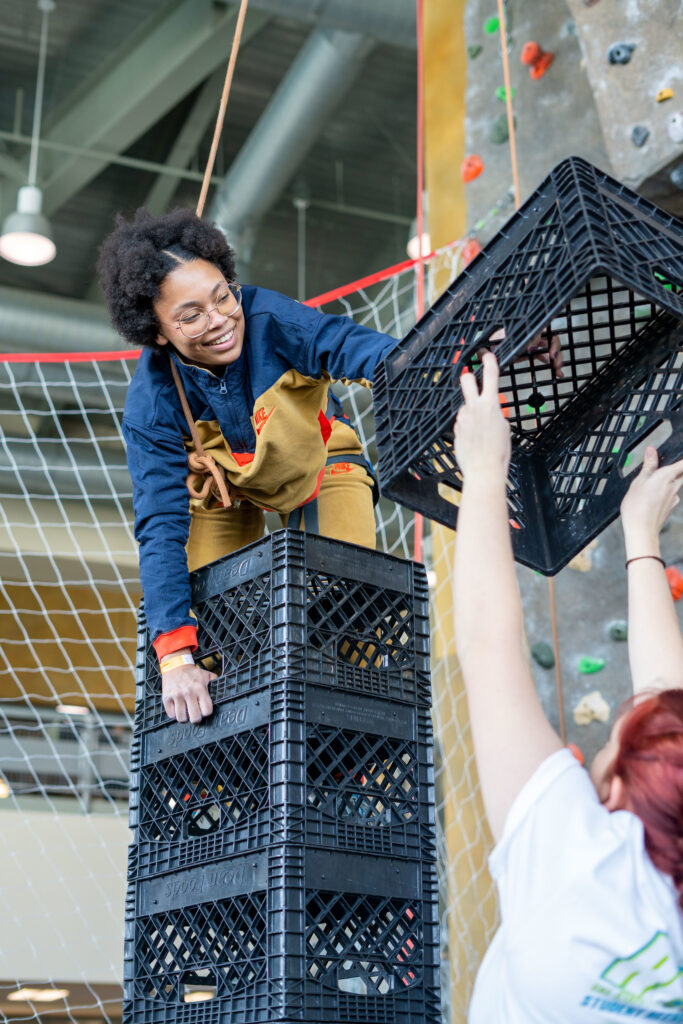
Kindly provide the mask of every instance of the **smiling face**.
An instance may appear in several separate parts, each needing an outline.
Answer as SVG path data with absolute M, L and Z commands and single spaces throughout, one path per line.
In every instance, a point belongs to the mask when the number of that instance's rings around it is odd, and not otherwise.
M 161 285 L 154 307 L 160 326 L 157 342 L 161 347 L 170 343 L 189 362 L 209 370 L 218 370 L 236 361 L 240 356 L 244 341 L 245 322 L 242 307 L 227 316 L 220 313 L 214 307 L 228 292 L 227 282 L 218 267 L 206 260 L 199 259 L 180 264 L 166 276 Z M 179 317 L 191 309 L 210 310 L 208 327 L 198 338 L 188 338 L 179 328 Z M 196 329 L 192 323 L 190 329 Z

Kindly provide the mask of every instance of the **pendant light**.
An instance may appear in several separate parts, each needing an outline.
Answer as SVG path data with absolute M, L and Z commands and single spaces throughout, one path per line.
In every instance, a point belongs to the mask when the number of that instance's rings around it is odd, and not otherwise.
M 49 262 L 57 255 L 49 220 L 41 213 L 42 203 L 42 192 L 36 184 L 39 138 L 42 107 L 49 13 L 55 9 L 55 0 L 38 0 L 37 6 L 42 13 L 42 19 L 36 91 L 28 179 L 28 183 L 19 189 L 16 210 L 5 219 L 0 238 L 0 255 L 9 261 L 24 266 L 39 266 Z

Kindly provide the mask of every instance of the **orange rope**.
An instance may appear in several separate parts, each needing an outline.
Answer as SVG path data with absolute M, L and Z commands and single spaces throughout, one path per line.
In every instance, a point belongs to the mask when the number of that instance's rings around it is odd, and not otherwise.
M 236 24 L 230 57 L 222 94 L 210 152 L 205 171 L 200 194 L 196 209 L 196 213 L 198 217 L 202 216 L 221 134 L 230 91 L 247 8 L 248 0 L 241 0 L 241 3 Z
M 502 61 L 505 92 L 511 166 L 515 199 L 515 208 L 519 209 L 521 203 L 513 110 L 507 46 L 507 37 L 504 6 L 503 0 L 498 0 L 499 26 L 501 42 Z M 566 735 L 563 691 L 555 600 L 554 581 L 548 577 L 548 591 L 554 656 L 560 732 L 562 743 L 566 745 Z
M 521 206 L 515 136 L 515 131 L 509 68 L 507 49 L 507 38 L 503 0 L 498 0 L 499 24 L 501 44 L 504 84 L 506 100 L 506 107 L 510 146 L 511 168 L 512 172 L 516 210 Z

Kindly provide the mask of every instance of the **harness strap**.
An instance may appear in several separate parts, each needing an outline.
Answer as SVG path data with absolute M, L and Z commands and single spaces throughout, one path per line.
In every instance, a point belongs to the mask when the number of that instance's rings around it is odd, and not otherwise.
M 195 450 L 188 453 L 188 464 L 190 471 L 185 482 L 192 498 L 206 498 L 212 493 L 219 497 L 225 507 L 230 508 L 232 504 L 229 484 L 226 480 L 224 469 L 216 463 L 213 457 L 204 450 L 186 396 L 181 379 L 173 359 L 169 354 L 169 360 L 172 374 L 194 446 Z

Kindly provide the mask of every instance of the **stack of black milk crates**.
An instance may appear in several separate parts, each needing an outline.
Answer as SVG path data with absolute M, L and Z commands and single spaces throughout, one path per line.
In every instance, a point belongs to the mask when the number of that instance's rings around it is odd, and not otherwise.
M 211 688 L 215 712 L 198 726 L 170 721 L 163 710 L 158 664 L 140 613 L 136 716 L 131 761 L 131 844 L 126 918 L 124 1024 L 275 1024 L 335 1021 L 347 1024 L 436 1024 L 440 1021 L 438 907 L 435 861 L 433 750 L 430 708 L 428 593 L 423 566 L 295 530 L 282 530 L 191 575 L 198 632 L 197 661 L 218 674 Z

